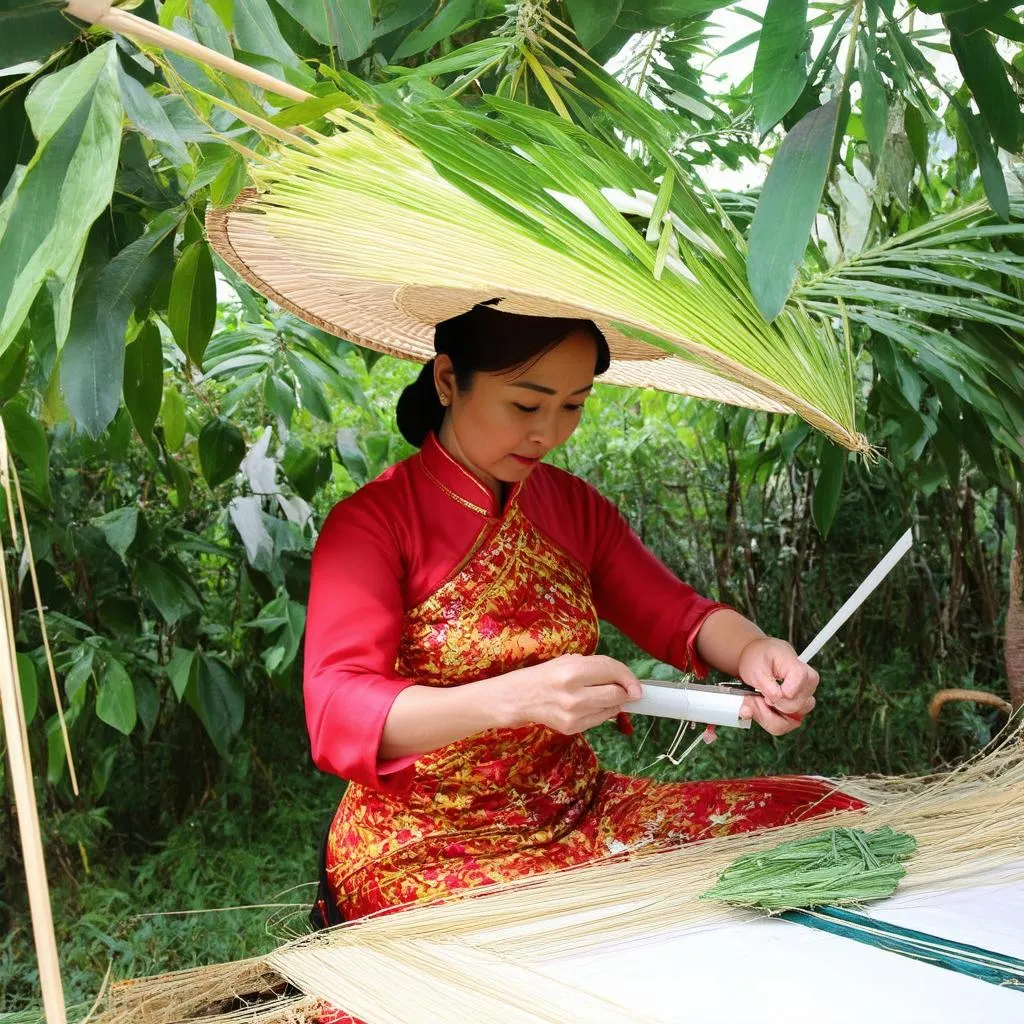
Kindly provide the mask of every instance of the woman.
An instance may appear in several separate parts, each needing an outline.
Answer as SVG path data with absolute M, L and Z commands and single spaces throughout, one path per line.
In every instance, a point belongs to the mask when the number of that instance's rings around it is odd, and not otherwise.
M 704 677 L 710 665 L 757 688 L 740 712 L 776 736 L 788 732 L 813 708 L 818 677 L 784 641 L 769 638 L 738 613 L 700 596 L 673 576 L 640 542 L 613 506 L 582 480 L 540 461 L 574 432 L 595 379 L 610 363 L 607 343 L 593 322 L 513 315 L 482 305 L 436 327 L 436 357 L 402 395 L 397 410 L 399 430 L 420 451 L 343 501 L 329 514 L 314 554 L 305 653 L 306 715 L 316 765 L 351 781 L 331 825 L 325 855 L 330 892 L 345 919 L 629 850 L 659 840 L 677 841 L 783 823 L 799 816 L 855 805 L 820 782 L 802 778 L 661 784 L 601 770 L 583 732 L 618 715 L 625 703 L 640 696 L 640 684 L 624 664 L 596 654 L 599 617 L 613 623 L 652 656 Z

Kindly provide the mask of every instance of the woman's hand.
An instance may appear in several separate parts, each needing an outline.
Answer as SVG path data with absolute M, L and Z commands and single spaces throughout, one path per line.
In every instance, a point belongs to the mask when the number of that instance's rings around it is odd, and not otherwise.
M 800 660 L 792 646 L 783 640 L 767 637 L 760 637 L 749 642 L 740 654 L 737 676 L 744 682 L 758 690 L 760 695 L 746 697 L 740 711 L 740 718 L 753 718 L 771 735 L 780 736 L 799 727 L 803 718 L 815 705 L 814 693 L 819 681 L 818 673 Z
M 512 709 L 509 722 L 513 727 L 538 722 L 566 735 L 582 732 L 614 717 L 626 702 L 639 699 L 642 694 L 640 683 L 624 664 L 606 656 L 585 656 L 572 654 L 562 656 L 546 663 L 510 673 L 502 678 L 507 687 L 506 694 Z

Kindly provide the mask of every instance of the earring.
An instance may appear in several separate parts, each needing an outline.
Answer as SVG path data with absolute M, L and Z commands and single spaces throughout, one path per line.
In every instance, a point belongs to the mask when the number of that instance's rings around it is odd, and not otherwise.
M 443 407 L 447 407 L 450 400 L 448 396 L 441 393 L 440 392 L 438 396 L 440 402 Z

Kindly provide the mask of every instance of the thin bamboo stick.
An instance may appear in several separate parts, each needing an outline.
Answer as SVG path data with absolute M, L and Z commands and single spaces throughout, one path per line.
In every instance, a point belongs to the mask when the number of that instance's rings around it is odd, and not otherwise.
M 66 1024 L 66 1012 L 35 792 L 22 697 L 18 679 L 10 592 L 4 571 L 0 591 L 4 611 L 0 618 L 0 700 L 26 876 L 33 933 L 38 962 L 42 998 L 47 1024 Z M 13 477 L 16 471 L 9 460 L 6 436 L 0 421 L 0 458 Z M 15 499 L 8 479 L 4 479 L 5 493 L 9 507 Z M 5 563 L 4 541 L 0 534 L 0 565 Z
M 313 98 L 312 94 L 224 55 L 212 49 L 128 12 L 112 7 L 110 0 L 69 0 L 66 11 L 76 18 L 132 38 L 179 54 L 190 59 L 225 72 L 275 94 L 296 101 L 302 101 Z
M 75 796 L 79 796 L 79 788 L 75 764 L 71 748 L 69 735 L 56 675 L 53 657 L 45 622 L 42 598 L 31 543 L 29 528 L 18 474 L 12 474 L 23 537 L 23 555 L 27 562 L 46 659 L 52 694 L 54 698 L 72 789 Z

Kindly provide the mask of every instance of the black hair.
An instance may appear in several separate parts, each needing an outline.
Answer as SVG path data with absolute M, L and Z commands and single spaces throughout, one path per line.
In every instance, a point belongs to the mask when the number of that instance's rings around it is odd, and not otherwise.
M 586 319 L 538 316 L 501 312 L 490 303 L 477 304 L 467 312 L 439 323 L 435 329 L 434 347 L 437 353 L 448 355 L 452 361 L 457 388 L 463 392 L 471 389 L 475 373 L 500 372 L 527 365 L 543 356 L 576 330 L 584 331 L 592 337 L 596 345 L 595 376 L 608 370 L 611 358 L 607 340 L 595 323 Z M 396 417 L 399 430 L 410 444 L 420 448 L 430 433 L 440 431 L 445 412 L 434 383 L 432 358 L 422 369 L 416 380 L 404 389 L 397 404 Z

